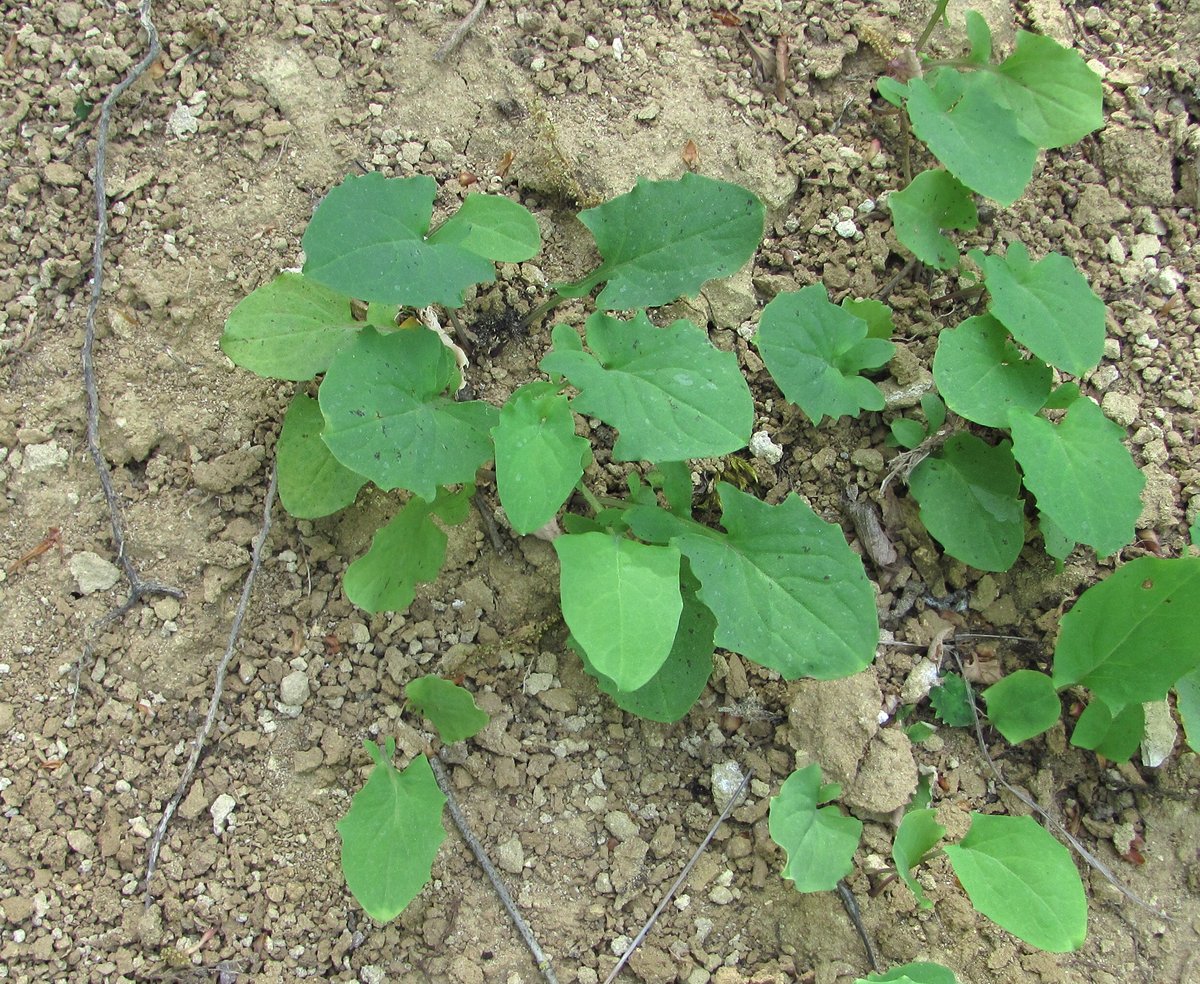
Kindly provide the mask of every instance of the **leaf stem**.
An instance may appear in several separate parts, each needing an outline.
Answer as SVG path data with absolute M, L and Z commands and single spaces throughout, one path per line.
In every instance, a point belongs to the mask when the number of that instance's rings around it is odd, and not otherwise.
M 567 299 L 561 295 L 555 294 L 537 306 L 526 316 L 521 325 L 522 332 L 527 332 L 540 322 L 543 318 Z
M 598 514 L 604 509 L 604 505 L 596 495 L 581 480 L 577 484 L 576 488 L 588 503 L 594 514 Z
M 944 18 L 949 0 L 937 0 L 923 31 L 914 46 L 914 50 L 919 53 L 929 40 L 939 21 Z

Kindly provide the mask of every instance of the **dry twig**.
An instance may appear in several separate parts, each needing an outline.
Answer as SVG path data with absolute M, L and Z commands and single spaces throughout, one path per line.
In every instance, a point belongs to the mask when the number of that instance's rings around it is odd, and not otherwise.
M 253 544 L 250 567 L 245 580 L 241 596 L 231 627 L 225 652 L 217 668 L 208 711 L 197 735 L 189 758 L 174 794 L 164 810 L 150 843 L 145 881 L 145 903 L 148 908 L 152 900 L 150 886 L 166 829 L 190 785 L 206 743 L 215 723 L 221 700 L 227 670 L 235 650 L 248 607 L 253 585 L 261 565 L 262 551 L 271 527 L 271 515 L 277 487 L 277 469 L 273 465 L 265 501 L 262 526 Z
M 462 43 L 482 13 L 487 4 L 487 0 L 477 0 L 472 9 L 434 56 L 433 60 L 438 63 L 444 62 Z

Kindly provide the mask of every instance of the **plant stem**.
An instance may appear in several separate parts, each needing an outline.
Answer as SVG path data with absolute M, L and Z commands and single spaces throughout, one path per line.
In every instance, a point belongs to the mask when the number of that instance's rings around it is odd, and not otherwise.
M 594 514 L 598 514 L 604 509 L 604 505 L 588 487 L 581 480 L 576 487 L 588 503 Z
M 555 294 L 533 309 L 522 322 L 521 329 L 527 332 L 540 322 L 545 316 L 566 300 L 563 296 Z
M 932 11 L 929 19 L 922 33 L 914 46 L 915 52 L 919 53 L 929 40 L 939 21 L 944 17 L 946 8 L 948 5 L 948 0 L 937 0 Z

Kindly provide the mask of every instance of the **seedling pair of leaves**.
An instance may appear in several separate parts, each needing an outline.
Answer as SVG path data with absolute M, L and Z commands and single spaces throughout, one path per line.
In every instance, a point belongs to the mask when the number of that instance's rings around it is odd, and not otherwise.
M 909 887 L 922 907 L 932 908 L 912 870 L 944 852 L 974 908 L 1027 943 L 1052 952 L 1067 952 L 1080 948 L 1086 936 L 1087 910 L 1083 884 L 1067 849 L 1031 818 L 972 814 L 971 828 L 960 842 L 937 849 L 946 829 L 936 822 L 934 810 L 922 807 L 906 813 L 894 840 L 893 857 L 897 877 Z M 860 840 L 862 823 L 829 803 L 841 793 L 838 784 L 821 784 L 818 764 L 793 772 L 770 803 L 769 835 L 788 855 L 782 873 L 800 892 L 831 891 L 853 868 L 853 857 Z M 940 981 L 946 977 L 908 976 L 912 981 Z M 871 980 L 900 980 L 904 977 L 884 977 Z
M 1022 194 L 1031 179 L 1039 150 L 1066 147 L 1102 126 L 1102 89 L 1100 80 L 1077 53 L 1047 38 L 1019 30 L 1014 51 L 1002 61 L 994 61 L 990 29 L 981 15 L 968 10 L 965 21 L 971 48 L 964 58 L 949 62 L 924 61 L 924 74 L 905 82 L 885 77 L 877 85 L 884 98 L 906 111 L 913 130 L 945 168 L 923 171 L 904 190 L 888 197 L 899 240 L 923 262 L 943 270 L 957 265 L 959 252 L 942 230 L 971 230 L 979 223 L 972 192 L 1009 206 Z
M 382 750 L 370 739 L 363 743 L 375 764 L 364 787 L 354 795 L 348 814 L 336 825 L 342 840 L 342 867 L 349 889 L 365 911 L 381 923 L 396 918 L 432 878 L 432 865 L 445 835 L 441 820 L 445 800 L 426 755 L 417 755 L 401 770 L 394 765 L 395 739 L 388 737 Z M 437 676 L 425 676 L 406 685 L 407 700 L 430 721 L 444 743 L 449 744 L 473 736 L 487 725 L 489 716 L 477 707 L 470 692 Z
M 989 296 L 989 311 L 940 332 L 932 372 L 940 397 L 923 402 L 927 425 L 908 419 L 893 423 L 893 437 L 912 448 L 943 424 L 946 407 L 968 422 L 1008 432 L 1009 438 L 992 445 L 967 430 L 954 434 L 912 471 L 909 484 L 926 528 L 952 556 L 983 571 L 1005 571 L 1013 565 L 1025 541 L 1025 490 L 1036 502 L 1039 525 L 1047 552 L 1062 561 L 1078 542 L 1091 546 L 1103 557 L 1132 542 L 1145 479 L 1123 442 L 1124 432 L 1071 382 L 1053 387 L 1054 368 L 1079 377 L 1095 367 L 1103 356 L 1105 307 L 1069 259 L 1056 253 L 1032 262 L 1024 245 L 1014 241 L 1003 256 L 972 252 Z

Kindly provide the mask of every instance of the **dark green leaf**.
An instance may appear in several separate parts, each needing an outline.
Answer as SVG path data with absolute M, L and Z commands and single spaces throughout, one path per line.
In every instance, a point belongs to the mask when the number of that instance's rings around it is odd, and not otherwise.
M 1144 734 L 1145 724 L 1143 705 L 1139 703 L 1128 704 L 1115 712 L 1101 699 L 1093 699 L 1077 720 L 1071 739 L 1073 745 L 1093 751 L 1115 762 L 1129 761 L 1141 742 Z
M 426 241 L 437 186 L 430 177 L 386 178 L 378 172 L 349 177 L 331 190 L 317 207 L 302 240 L 306 256 L 304 274 L 327 287 L 359 300 L 420 307 L 437 303 L 451 308 L 461 306 L 466 287 L 495 279 L 494 262 L 461 245 Z
M 916 420 L 899 418 L 891 422 L 890 427 L 892 434 L 900 445 L 909 449 L 917 447 L 927 436 L 926 428 Z
M 962 677 L 955 673 L 947 673 L 942 677 L 943 683 L 930 689 L 929 697 L 937 718 L 945 724 L 952 727 L 968 727 L 975 721 L 971 709 L 970 696 L 966 683 Z
M 1107 556 L 1134 540 L 1134 525 L 1142 510 L 1141 491 L 1146 482 L 1122 440 L 1124 430 L 1105 417 L 1101 409 L 1085 397 L 1073 404 L 1061 422 L 1053 424 L 1041 417 L 1014 410 L 1010 412 L 1009 423 L 1013 439 L 1013 453 L 1024 474 L 1024 486 L 1037 497 L 1038 510 L 1050 517 L 1063 536 L 1092 546 L 1100 556 Z
M 1066 372 L 1081 376 L 1099 364 L 1103 354 L 1105 331 L 1105 306 L 1069 258 L 1052 252 L 1036 263 L 1030 263 L 1028 251 L 1022 242 L 1013 242 L 1004 256 L 990 255 L 974 249 L 969 255 L 983 269 L 986 286 L 991 298 L 989 312 L 1037 357 Z
M 926 393 L 921 397 L 920 405 L 926 417 L 927 423 L 927 429 L 930 434 L 936 433 L 945 423 L 947 410 L 946 405 L 936 393 Z
M 1175 683 L 1176 706 L 1184 731 L 1188 746 L 1194 751 L 1200 751 L 1200 666 L 1185 674 Z

